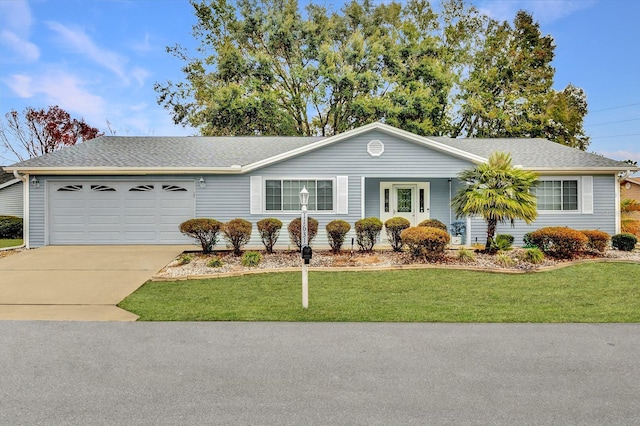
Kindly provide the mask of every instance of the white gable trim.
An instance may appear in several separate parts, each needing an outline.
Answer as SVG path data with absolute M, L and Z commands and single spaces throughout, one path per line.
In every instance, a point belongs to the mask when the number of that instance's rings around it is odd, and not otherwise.
M 486 158 L 455 148 L 449 146 L 428 138 L 424 137 L 378 122 L 376 122 L 345 132 L 291 151 L 268 158 L 242 167 L 244 173 L 295 157 L 356 136 L 365 133 L 376 130 L 389 134 L 414 143 L 421 145 L 476 163 L 484 163 L 488 161 Z

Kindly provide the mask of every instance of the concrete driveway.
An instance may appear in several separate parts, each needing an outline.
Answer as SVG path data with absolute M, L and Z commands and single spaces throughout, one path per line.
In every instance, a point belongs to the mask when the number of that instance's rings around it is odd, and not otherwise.
M 19 320 L 74 320 L 97 321 L 135 321 L 137 316 L 114 306 L 134 291 L 184 250 L 193 249 L 193 246 L 48 246 L 36 249 L 28 250 L 0 259 L 0 319 Z

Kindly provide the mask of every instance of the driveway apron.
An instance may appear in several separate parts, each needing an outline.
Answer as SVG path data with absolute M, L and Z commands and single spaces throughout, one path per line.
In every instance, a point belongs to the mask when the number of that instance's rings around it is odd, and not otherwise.
M 177 245 L 147 246 L 49 246 L 25 251 L 0 259 L 0 320 L 74 320 L 97 321 L 135 321 L 137 316 L 115 306 L 183 251 L 194 247 Z

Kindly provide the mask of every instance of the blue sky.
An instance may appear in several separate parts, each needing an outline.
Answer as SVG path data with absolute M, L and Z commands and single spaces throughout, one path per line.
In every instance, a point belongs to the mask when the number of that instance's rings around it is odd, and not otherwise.
M 118 135 L 191 135 L 196 131 L 174 125 L 168 113 L 156 103 L 154 83 L 181 79 L 181 62 L 167 54 L 164 47 L 178 43 L 188 47 L 196 46 L 190 30 L 196 19 L 187 0 L 0 0 L 0 114 L 14 109 L 21 111 L 26 107 L 45 108 L 50 105 L 58 105 L 76 117 L 82 117 L 90 124 L 102 130 L 107 129 L 107 120 Z M 556 41 L 555 88 L 561 91 L 569 82 L 584 89 L 588 97 L 589 111 L 584 127 L 592 140 L 588 150 L 619 160 L 632 159 L 640 162 L 640 26 L 636 23 L 640 12 L 640 3 L 636 0 L 472 0 L 473 4 L 496 19 L 512 21 L 518 9 L 528 10 L 540 24 L 543 34 L 551 34 Z M 13 159 L 0 150 L 0 163 Z

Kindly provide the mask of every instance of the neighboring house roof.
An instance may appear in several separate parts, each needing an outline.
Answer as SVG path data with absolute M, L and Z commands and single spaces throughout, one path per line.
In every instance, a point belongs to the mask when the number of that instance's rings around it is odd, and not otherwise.
M 629 168 L 627 164 L 571 148 L 543 139 L 454 139 L 443 137 L 424 137 L 377 122 L 327 138 L 317 137 L 129 137 L 105 136 L 13 165 L 9 169 L 29 173 L 91 173 L 102 174 L 142 172 L 169 173 L 209 172 L 226 173 L 243 173 L 324 147 L 370 131 L 378 131 L 476 163 L 485 162 L 492 151 L 510 152 L 515 165 L 534 170 L 589 170 L 612 171 L 625 170 Z
M 15 178 L 14 174 L 10 172 L 6 172 L 2 170 L 2 166 L 0 166 L 0 189 L 10 186 L 16 183 L 20 182 L 20 180 Z
M 640 178 L 627 177 L 620 182 L 621 184 L 621 185 L 627 182 L 629 182 L 640 186 Z

